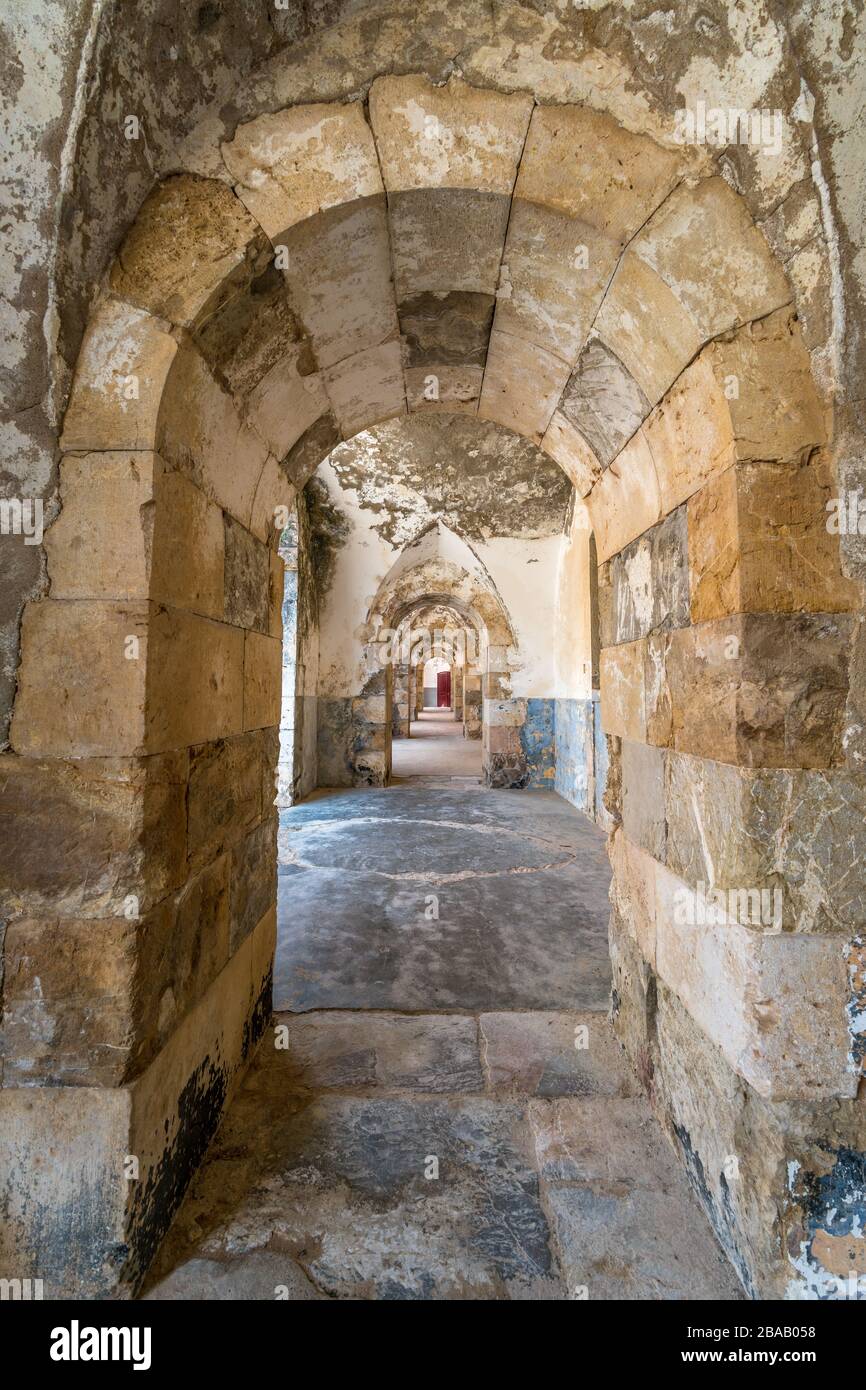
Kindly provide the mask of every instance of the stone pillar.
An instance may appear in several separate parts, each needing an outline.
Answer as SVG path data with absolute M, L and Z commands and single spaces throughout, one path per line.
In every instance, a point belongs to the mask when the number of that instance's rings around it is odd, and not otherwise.
M 462 723 L 463 717 L 463 666 L 456 663 L 451 668 L 451 692 L 453 716 L 454 720 Z

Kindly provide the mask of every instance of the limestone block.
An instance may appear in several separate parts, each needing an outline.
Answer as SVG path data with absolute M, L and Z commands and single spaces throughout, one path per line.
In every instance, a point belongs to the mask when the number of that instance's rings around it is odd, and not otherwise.
M 248 631 L 243 634 L 244 642 L 243 686 L 243 726 L 245 730 L 256 729 L 279 724 L 282 674 L 282 653 L 280 640 L 257 632 Z M 265 600 L 267 596 L 267 581 L 265 581 Z
M 327 395 L 320 375 L 311 373 L 300 374 L 299 368 L 307 365 L 297 351 L 293 351 L 275 363 L 250 393 L 246 402 L 247 418 L 278 460 L 283 458 L 306 430 L 328 409 Z
M 672 642 L 671 634 L 665 631 L 652 631 L 644 641 L 645 650 L 643 667 L 644 675 L 646 719 L 646 742 L 659 747 L 669 747 L 673 745 L 673 697 L 668 675 L 668 656 Z
M 333 415 L 329 411 L 323 415 L 306 430 L 292 447 L 283 462 L 282 466 L 286 474 L 297 489 L 301 489 L 322 461 L 340 441 L 341 436 Z
M 124 919 L 59 919 L 12 921 L 6 930 L 3 1023 L 4 1047 L 4 1075 L 7 1085 L 67 1084 L 116 1086 L 123 1080 L 135 1044 L 132 997 L 137 923 Z
M 224 563 L 224 519 L 220 508 L 212 502 L 180 472 L 160 474 L 156 486 L 156 514 L 153 531 L 151 598 L 160 603 L 189 610 L 218 620 L 223 617 Z
M 827 459 L 818 455 L 801 465 L 758 462 L 740 463 L 705 484 L 688 502 L 689 564 L 692 620 L 697 622 L 736 612 L 850 611 L 857 607 L 857 587 L 842 576 L 838 538 L 827 531 L 826 501 L 834 494 Z
M 725 392 L 739 459 L 804 461 L 804 455 L 826 440 L 822 411 L 797 319 L 790 309 L 783 309 L 709 344 L 705 354 L 720 388 Z
M 398 303 L 400 327 L 405 343 L 407 367 L 435 370 L 437 366 L 450 364 L 484 368 L 494 308 L 494 296 L 462 291 L 447 293 L 428 291 Z
M 152 751 L 189 746 L 240 732 L 242 728 L 244 678 L 243 659 L 244 633 L 239 629 L 179 610 L 156 609 L 150 620 L 147 707 L 147 745 Z
M 849 618 L 824 614 L 755 615 L 724 619 L 672 632 L 666 659 L 666 676 L 671 695 L 674 745 L 678 750 L 751 766 L 829 767 L 840 761 L 851 629 Z
M 238 127 L 232 141 L 221 146 L 222 157 L 236 184 L 236 193 L 271 240 L 288 229 L 329 208 L 383 192 L 375 145 L 360 102 L 299 106 L 262 116 Z
M 185 880 L 187 758 L 185 753 L 141 758 L 80 758 L 71 763 L 52 758 L 43 761 L 7 754 L 0 761 L 0 882 L 2 886 L 0 910 L 6 919 L 22 916 L 93 918 L 122 917 L 133 894 L 142 915 Z
M 763 1096 L 775 1099 L 810 1099 L 816 1096 L 850 1097 L 856 1093 L 858 1078 L 849 1068 L 850 1040 L 847 1025 L 848 982 L 844 957 L 836 938 L 787 934 L 763 934 L 730 919 L 720 924 L 701 922 L 691 888 L 659 864 L 656 881 L 657 929 L 657 966 L 660 977 L 677 994 L 700 1027 L 719 1046 L 735 1070 Z
M 587 497 L 587 505 L 595 536 L 599 563 L 603 562 L 657 522 L 664 513 L 654 460 L 645 432 L 642 428 L 625 447 L 616 460 L 606 471 Z
M 151 452 L 111 452 L 64 456 L 60 470 L 61 512 L 44 535 L 53 598 L 146 599 L 149 595 L 151 572 L 151 550 L 154 521 L 154 485 L 163 467 L 160 458 Z
M 315 370 L 316 365 L 308 338 L 290 304 L 284 275 L 277 266 L 272 246 L 262 238 L 267 249 L 260 258 L 229 277 L 203 308 L 191 333 L 197 347 L 213 374 L 237 400 L 245 401 L 279 361 L 294 360 L 302 375 Z
M 224 615 L 226 623 L 263 632 L 269 628 L 270 552 L 266 546 L 241 525 L 224 515 Z
M 272 549 L 278 546 L 287 518 L 292 515 L 298 491 L 289 480 L 285 464 L 279 464 L 273 455 L 269 455 L 261 474 L 253 501 L 250 522 L 250 531 Z
M 622 798 L 622 828 L 629 840 L 663 863 L 666 859 L 665 768 L 666 755 L 663 749 L 623 738 L 621 754 Z
M 286 1085 L 318 1091 L 325 1089 L 415 1089 L 428 1093 L 481 1092 L 485 1086 L 478 1055 L 478 1030 L 475 1020 L 467 1016 L 430 1014 L 417 1016 L 365 1011 L 336 1010 L 279 1016 L 289 1031 L 285 1059 Z
M 369 98 L 370 120 L 376 140 L 385 185 L 389 192 L 415 188 L 465 188 L 511 195 L 533 105 L 532 97 L 524 93 L 503 93 L 472 88 L 453 75 L 445 86 L 435 86 L 422 75 L 379 77 L 372 85 Z
M 479 410 L 480 418 L 494 420 L 538 443 L 544 435 L 569 374 L 568 364 L 544 350 L 508 334 L 494 331 L 491 336 Z
M 59 756 L 79 756 L 130 754 L 145 750 L 146 678 L 150 635 L 148 631 L 149 608 L 147 602 L 113 603 L 81 600 L 55 601 L 50 599 L 26 605 L 22 622 L 22 662 L 11 732 L 12 746 L 18 753 Z
M 189 1011 L 145 1072 L 126 1089 L 132 1107 L 124 1152 L 137 1154 L 141 1164 L 141 1182 L 130 1187 L 124 1233 L 128 1253 L 124 1273 L 133 1289 L 146 1269 L 216 1128 L 242 1068 L 261 1037 L 271 1009 L 271 963 L 273 958 L 274 916 L 272 910 L 263 917 L 217 977 L 202 999 Z M 158 1174 L 168 1171 L 173 1175 L 170 1192 L 157 1200 Z
M 647 137 L 626 131 L 609 116 L 582 106 L 535 106 L 515 187 L 515 198 L 551 207 L 587 223 L 621 246 L 632 237 L 671 190 L 681 174 L 682 154 L 663 149 Z
M 277 862 L 277 817 L 270 813 L 266 819 L 235 844 L 231 852 L 230 928 L 230 948 L 232 955 L 254 929 L 257 923 L 274 905 L 276 897 Z
M 373 348 L 399 333 L 391 271 L 391 253 L 384 197 L 379 196 L 336 208 L 294 228 L 283 237 L 287 261 L 284 274 L 292 306 L 308 333 L 319 368 L 326 369 L 354 354 Z
M 653 1063 L 655 988 L 656 977 L 649 967 L 641 949 L 637 945 L 632 932 L 620 916 L 615 896 L 612 903 L 609 932 L 612 980 L 611 1019 L 615 1033 L 630 1059 L 644 1090 L 650 1091 L 653 1081 Z
M 588 442 L 604 469 L 608 466 L 643 422 L 650 410 L 650 404 L 643 392 L 616 356 L 599 338 L 594 337 L 585 345 L 563 393 L 559 409 Z
M 655 465 L 661 497 L 662 515 L 666 514 L 700 489 L 708 479 L 724 471 L 734 461 L 735 449 L 728 402 L 715 378 L 710 360 L 703 354 L 686 369 L 648 419 L 644 431 Z
M 746 204 L 720 176 L 701 180 L 695 187 L 683 184 L 670 195 L 638 235 L 630 249 L 653 268 L 674 293 L 705 340 L 739 324 L 762 317 L 790 301 L 790 291 L 782 269 L 749 216 Z
M 667 758 L 665 813 L 668 825 L 667 865 L 694 887 L 701 882 L 724 889 L 755 889 L 781 892 L 783 925 L 787 931 L 823 933 L 860 931 L 866 917 L 866 887 L 857 867 L 861 855 L 856 842 L 866 814 L 866 777 L 860 772 L 841 769 L 822 772 L 785 769 L 753 770 L 669 751 Z
M 441 365 L 435 364 L 425 368 L 406 368 L 404 372 L 408 408 L 410 412 L 423 412 L 428 411 L 476 415 L 481 392 L 484 373 L 483 367 Z
M 165 386 L 178 346 L 160 321 L 113 298 L 103 300 L 91 317 L 79 354 L 69 403 L 64 419 L 61 446 L 64 450 L 157 450 L 158 420 Z
M 489 1089 L 498 1093 L 550 1097 L 565 1096 L 624 1097 L 637 1093 L 637 1083 L 605 1018 L 597 1014 L 538 1012 L 528 1013 L 482 1013 L 478 1020 L 483 1065 Z
M 424 188 L 389 194 L 388 202 L 395 287 L 398 303 L 425 293 L 469 292 L 492 296 L 497 292 L 506 233 L 512 202 L 506 194 L 459 188 Z
M 178 355 L 174 369 L 167 385 L 159 422 L 159 451 L 164 460 L 186 474 L 200 490 L 244 524 L 248 524 L 254 495 L 268 451 L 264 441 L 244 424 L 231 397 L 215 381 L 201 355 L 191 347 L 185 347 Z
M 540 447 L 558 462 L 581 497 L 587 496 L 601 475 L 602 465 L 581 433 L 558 408 L 553 414 L 546 432 L 540 443 Z
M 644 743 L 646 736 L 645 680 L 644 675 L 644 643 L 638 641 L 603 650 L 600 656 L 600 679 L 602 726 L 604 733 Z
M 654 970 L 656 962 L 656 859 L 632 840 L 624 827 L 616 829 L 609 844 L 609 849 L 613 879 L 611 889 L 619 923 L 623 926 L 645 960 Z M 624 742 L 623 747 L 639 748 L 642 746 Z
M 484 704 L 484 718 L 490 728 L 502 726 L 520 726 L 526 721 L 527 701 L 518 699 L 508 699 L 486 698 Z
M 275 551 L 271 550 L 269 556 L 268 609 L 268 633 L 272 637 L 282 640 L 283 631 L 282 610 L 285 588 L 285 562 L 280 554 Z
M 659 402 L 673 382 L 696 355 L 704 339 L 673 291 L 648 263 L 629 249 L 624 253 L 595 320 L 595 329 L 624 365 L 651 404 Z
M 156 315 L 180 324 L 190 324 L 211 294 L 250 251 L 265 244 L 260 228 L 230 189 L 220 181 L 177 174 L 157 186 L 139 210 L 111 271 L 111 289 L 121 298 Z
M 400 345 L 396 340 L 347 359 L 323 374 L 333 412 L 346 439 L 380 421 L 405 413 L 406 405 Z
M 496 328 L 532 342 L 570 362 L 575 362 L 589 332 L 618 257 L 619 245 L 598 233 L 594 227 L 557 210 L 517 198 L 513 201 L 504 255 L 496 323 Z
M 215 859 L 259 822 L 264 809 L 261 794 L 262 731 L 257 731 L 207 743 L 189 750 L 188 853 L 192 869 L 198 869 Z
M 190 878 L 181 891 L 162 905 L 142 923 L 137 954 L 135 1004 L 136 1046 L 130 1075 L 139 1074 L 167 1041 L 183 1017 L 200 1000 L 229 960 L 229 919 L 230 855 L 226 853 Z

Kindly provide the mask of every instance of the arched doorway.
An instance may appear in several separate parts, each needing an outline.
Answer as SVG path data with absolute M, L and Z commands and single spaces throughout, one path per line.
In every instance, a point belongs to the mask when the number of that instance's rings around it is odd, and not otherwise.
M 359 101 L 271 112 L 241 127 L 220 153 L 234 182 L 181 174 L 153 192 L 128 236 L 85 338 L 64 430 L 60 517 L 47 536 L 52 592 L 25 612 L 21 671 L 4 786 L 30 836 L 14 867 L 14 940 L 41 973 L 44 953 L 76 952 L 96 1036 L 70 1029 L 68 1048 L 41 1051 L 27 1009 L 8 1073 L 28 1083 L 10 1094 L 25 1162 L 60 1119 L 69 1139 L 62 1185 L 89 1194 L 89 1223 L 75 1252 L 52 1229 L 45 1253 L 100 1290 L 141 1277 L 267 1018 L 274 934 L 275 826 L 270 804 L 280 710 L 282 568 L 277 543 L 296 493 L 339 441 L 404 410 L 471 408 L 541 446 L 568 474 L 596 538 L 599 572 L 601 722 L 611 760 L 614 887 L 612 946 L 619 1032 L 643 1074 L 664 1067 L 660 1102 L 687 1162 L 713 1174 L 703 1195 L 723 1240 L 756 1286 L 775 1288 L 785 1273 L 784 1232 L 802 1219 L 804 1197 L 778 1177 L 803 1143 L 780 1111 L 770 1112 L 772 1162 L 755 1151 L 752 1177 L 730 1195 L 714 1137 L 731 1077 L 769 1106 L 831 1102 L 855 1135 L 847 918 L 815 905 L 791 868 L 785 932 L 728 916 L 694 942 L 674 909 L 711 879 L 726 892 L 762 890 L 777 874 L 768 787 L 801 808 L 832 796 L 842 767 L 854 592 L 823 519 L 831 482 L 822 453 L 827 431 L 785 277 L 735 192 L 697 160 L 584 107 L 534 105 L 530 97 L 388 76 L 372 86 L 368 125 Z M 491 635 L 483 681 L 486 773 L 501 786 L 525 763 L 529 701 L 512 696 L 507 634 Z M 383 667 L 334 714 L 367 781 L 387 781 L 394 673 Z M 463 309 L 472 328 L 456 362 L 421 330 Z M 212 956 L 198 952 L 201 912 L 182 915 L 190 897 L 210 901 L 223 924 Z M 117 1152 L 134 1153 L 146 1178 L 128 1192 L 115 1163 Z M 455 270 L 436 232 L 445 204 L 462 258 Z M 117 986 L 110 1005 L 98 990 L 100 961 L 115 959 Z M 42 1203 L 38 1190 L 16 1216 L 26 1245 Z M 438 210 L 419 249 L 418 210 L 429 192 Z M 531 248 L 540 245 L 559 288 L 551 293 Z M 171 982 L 159 973 L 167 936 L 176 954 Z M 698 1093 L 687 1077 L 692 1053 L 707 1068 Z M 50 868 L 43 866 L 46 821 L 55 827 Z M 407 100 L 431 117 L 415 125 L 405 117 Z M 64 872 L 81 854 L 98 872 Z M 498 295 L 503 262 L 512 292 Z

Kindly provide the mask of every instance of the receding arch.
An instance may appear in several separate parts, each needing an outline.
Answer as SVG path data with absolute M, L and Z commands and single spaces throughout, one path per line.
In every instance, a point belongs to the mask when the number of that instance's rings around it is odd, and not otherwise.
M 14 888 L 24 921 L 54 921 L 66 945 L 97 920 L 118 963 L 122 1039 L 51 1061 L 25 1051 L 9 1065 L 27 1080 L 71 1077 L 89 1092 L 74 1142 L 95 1134 L 102 1210 L 89 1234 L 95 1290 L 138 1281 L 201 1152 L 180 1139 L 185 1124 L 205 1138 L 266 1019 L 274 927 L 268 875 L 273 827 L 266 797 L 279 719 L 279 535 L 283 511 L 339 441 L 410 410 L 462 411 L 497 421 L 545 449 L 584 500 L 598 546 L 602 719 L 624 792 L 611 846 L 615 873 L 614 960 L 619 998 L 634 998 L 643 963 L 741 1080 L 766 1101 L 850 1100 L 856 1090 L 840 939 L 830 931 L 799 933 L 795 893 L 787 933 L 771 938 L 737 921 L 708 936 L 699 957 L 675 931 L 672 896 L 695 888 L 709 851 L 719 873 L 741 873 L 723 853 L 733 823 L 744 847 L 769 838 L 758 809 L 768 777 L 792 776 L 814 796 L 841 764 L 851 615 L 859 597 L 840 571 L 836 542 L 822 522 L 829 489 L 825 423 L 785 277 L 736 193 L 691 151 L 667 148 L 587 108 L 535 106 L 530 98 L 398 76 L 373 84 L 367 124 L 360 101 L 290 108 L 242 125 L 221 152 L 234 183 L 181 174 L 153 192 L 125 241 L 85 335 L 64 426 L 60 516 L 47 535 L 50 596 L 27 607 L 6 791 L 24 807 L 49 804 L 86 829 L 100 873 L 70 899 L 25 855 Z M 150 997 L 149 953 L 190 884 L 233 903 L 222 955 L 178 997 Z M 748 1195 L 725 1209 L 717 1164 L 705 1198 L 744 1260 L 767 1263 L 750 1248 Z M 466 608 L 484 618 L 489 648 L 507 648 L 509 628 L 490 594 L 470 587 Z M 241 841 L 230 840 L 213 801 L 235 778 L 244 821 Z M 132 1198 L 110 1174 L 121 1152 L 137 1153 L 147 1176 Z M 627 790 L 645 781 L 667 809 L 666 829 L 640 815 Z M 485 699 L 509 701 L 508 667 L 494 666 Z M 31 1091 L 31 1145 L 39 1148 L 42 1093 Z M 352 712 L 374 731 L 389 724 L 374 703 Z M 787 1006 L 769 1019 L 752 1004 L 774 990 Z M 639 1022 L 621 1026 L 633 1054 L 649 1046 Z M 428 603 L 447 596 L 425 579 L 416 597 Z M 385 686 L 358 696 L 388 709 Z M 670 1100 L 675 1121 L 693 1099 Z

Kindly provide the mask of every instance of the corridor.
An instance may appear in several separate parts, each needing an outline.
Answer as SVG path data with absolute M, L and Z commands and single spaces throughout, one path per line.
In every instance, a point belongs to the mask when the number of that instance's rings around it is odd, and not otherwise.
M 461 723 L 456 721 L 452 709 L 426 709 L 418 712 L 418 717 L 411 722 L 411 737 L 394 740 L 392 747 L 392 784 L 410 781 L 416 784 L 418 779 L 458 779 L 468 786 L 480 785 L 482 773 L 481 741 L 464 737 Z
M 735 1299 L 742 1295 L 606 1021 L 611 979 L 606 936 L 608 869 L 602 833 L 560 798 L 551 794 L 404 788 L 325 792 L 280 815 L 279 916 L 272 1024 L 158 1256 L 144 1297 L 163 1299 Z

